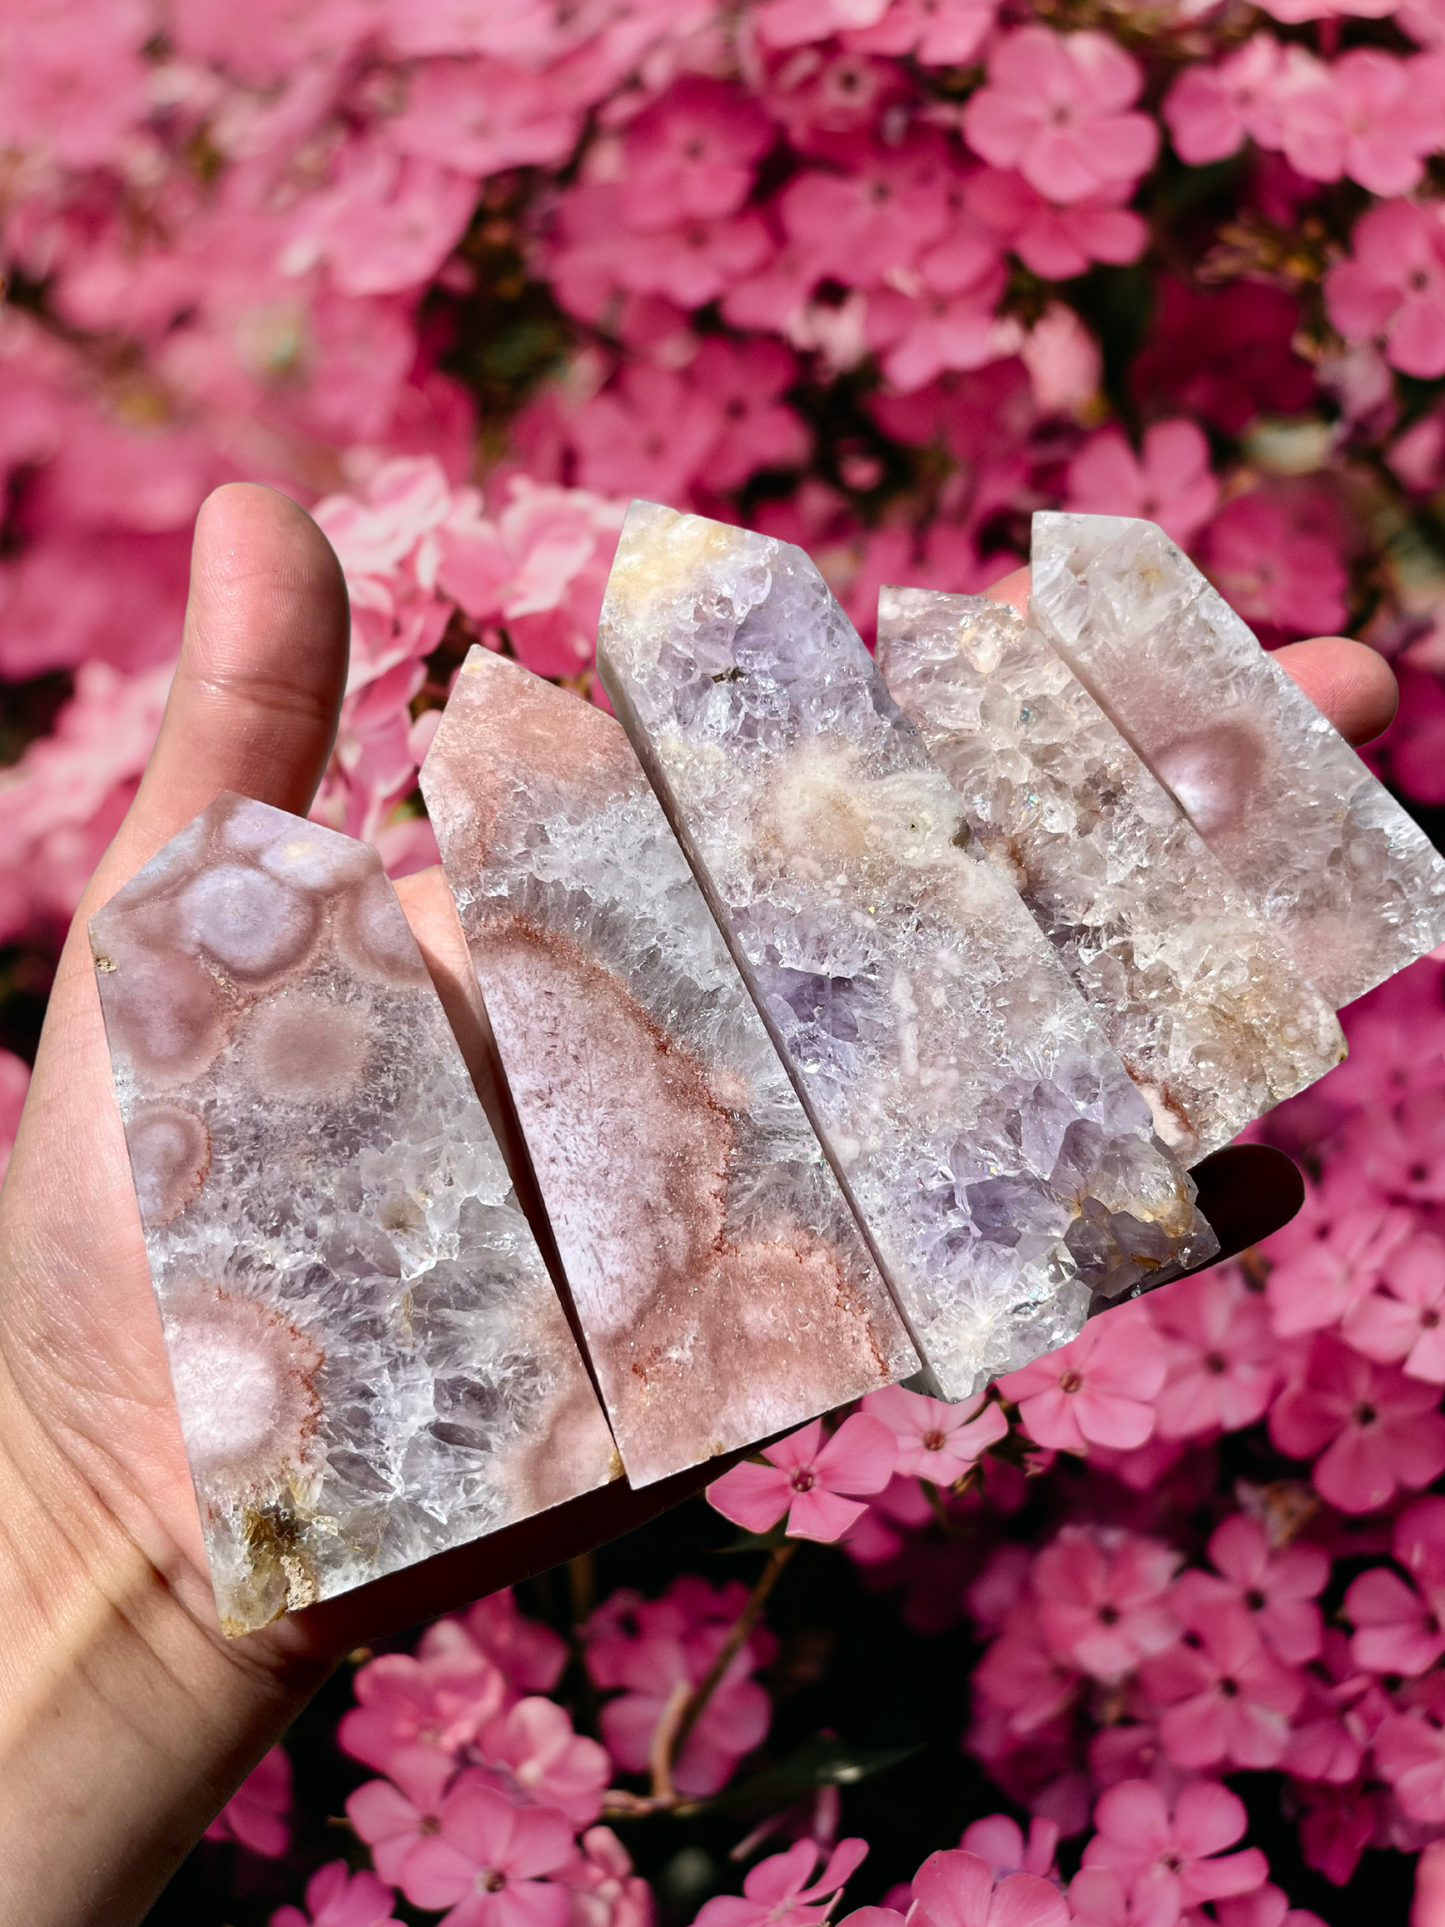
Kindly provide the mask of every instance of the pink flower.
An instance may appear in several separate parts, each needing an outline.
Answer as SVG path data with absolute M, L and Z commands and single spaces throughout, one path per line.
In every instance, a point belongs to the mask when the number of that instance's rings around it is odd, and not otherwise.
M 808 168 L 788 183 L 779 200 L 779 211 L 787 237 L 811 257 L 817 275 L 831 275 L 848 286 L 866 286 L 884 280 L 891 270 L 911 267 L 924 247 L 944 234 L 950 218 L 943 155 L 932 140 L 916 139 L 900 149 L 865 149 L 853 159 L 847 174 Z
M 1077 1927 L 1177 1927 L 1180 1917 L 1177 1882 L 1161 1869 L 1148 1869 L 1129 1880 L 1111 1866 L 1085 1866 L 1076 1874 L 1068 1889 L 1070 1917 Z
M 1300 1246 L 1273 1266 L 1266 1285 L 1274 1331 L 1284 1338 L 1318 1330 L 1340 1322 L 1354 1303 L 1370 1290 L 1394 1251 L 1410 1236 L 1413 1222 L 1408 1212 L 1373 1203 L 1320 1221 L 1323 1236 Z
M 1116 1680 L 1134 1669 L 1143 1658 L 1170 1645 L 1179 1635 L 1179 1624 L 1165 1600 L 1178 1562 L 1178 1554 L 1163 1544 L 1116 1527 L 1091 1528 L 1065 1525 L 1035 1559 L 1032 1581 L 1041 1629 L 1055 1651 L 1077 1668 L 1102 1680 Z
M 591 1739 L 575 1733 L 566 1711 L 548 1698 L 529 1697 L 490 1721 L 477 1736 L 476 1753 L 489 1766 L 504 1766 L 523 1793 L 537 1804 L 560 1809 L 576 1827 L 594 1821 L 601 1809 L 601 1795 L 610 1777 L 611 1763 L 604 1748 Z
M 1299 1823 L 1300 1841 L 1305 1863 L 1324 1874 L 1339 1887 L 1349 1882 L 1364 1848 L 1369 1845 L 1376 1826 L 1375 1800 L 1368 1794 L 1311 1788 L 1309 1806 Z
M 1352 1120 L 1333 1147 L 1335 1159 L 1358 1185 L 1369 1187 L 1393 1203 L 1418 1207 L 1445 1203 L 1445 1089 L 1429 1086 L 1408 1090 L 1394 1107 Z
M 1068 508 L 1082 512 L 1135 516 L 1157 522 L 1177 543 L 1186 544 L 1213 512 L 1218 499 L 1218 483 L 1211 471 L 1208 442 L 1194 422 L 1181 419 L 1155 424 L 1145 432 L 1141 457 L 1134 454 L 1118 428 L 1102 429 L 1074 458 L 1068 470 Z
M 1300 322 L 1299 302 L 1280 288 L 1238 280 L 1217 291 L 1203 291 L 1166 275 L 1157 283 L 1158 309 L 1153 334 L 1131 367 L 1134 393 L 1153 410 L 1182 411 L 1237 435 L 1258 412 L 1292 414 L 1309 407 L 1315 391 L 1314 372 L 1292 347 Z
M 847 1419 L 825 1444 L 819 1419 L 769 1448 L 762 1455 L 767 1464 L 741 1463 L 708 1488 L 708 1501 L 726 1517 L 754 1533 L 766 1533 L 786 1515 L 788 1536 L 830 1541 L 838 1539 L 867 1509 L 857 1499 L 882 1490 L 891 1477 L 898 1457 L 897 1437 L 887 1425 L 860 1412 Z
M 760 1861 L 745 1877 L 743 1896 L 717 1896 L 706 1902 L 699 1912 L 694 1927 L 821 1927 L 835 1904 L 839 1892 L 868 1853 L 867 1843 L 854 1837 L 840 1842 L 832 1851 L 820 1876 L 813 1878 L 822 1849 L 811 1839 L 798 1840 L 788 1852 Z
M 1322 1334 L 1314 1339 L 1304 1379 L 1284 1391 L 1270 1415 L 1270 1436 L 1279 1449 L 1296 1458 L 1315 1458 L 1312 1478 L 1321 1495 L 1345 1513 L 1362 1513 L 1386 1504 L 1400 1486 L 1410 1490 L 1426 1485 L 1445 1468 L 1445 1420 L 1437 1410 L 1438 1390 L 1405 1377 L 1396 1368 L 1377 1366 L 1334 1339 Z
M 905 394 L 925 385 L 946 370 L 978 369 L 1008 350 L 993 310 L 999 289 L 992 285 L 960 295 L 921 292 L 914 297 L 892 288 L 881 289 L 869 298 L 866 322 L 867 342 L 881 353 L 883 372 L 894 390 Z
M 292 1773 L 289 1758 L 282 1746 L 276 1745 L 261 1760 L 207 1828 L 204 1836 L 211 1840 L 231 1840 L 264 1857 L 277 1858 L 287 1853 L 291 1838 L 288 1817 L 291 1804 Z
M 1402 60 L 1372 48 L 1356 48 L 1327 67 L 1315 63 L 1304 79 L 1284 89 L 1280 97 L 1281 145 L 1292 166 L 1307 179 L 1330 181 L 1347 175 L 1377 195 L 1402 195 L 1416 187 L 1424 175 L 1424 159 L 1441 143 L 1445 122 L 1439 103 L 1441 72 L 1439 57 L 1427 54 Z
M 1251 622 L 1271 624 L 1296 635 L 1337 633 L 1345 621 L 1346 572 L 1336 547 L 1321 535 L 1299 526 L 1282 505 L 1258 490 L 1234 498 L 1220 512 L 1209 527 L 1205 560 L 1210 577 L 1239 613 Z
M 447 1910 L 443 1927 L 564 1927 L 570 1909 L 567 1888 L 544 1878 L 562 1868 L 573 1855 L 573 1836 L 565 1816 L 552 1809 L 514 1805 L 470 1770 L 466 1769 L 436 1807 L 436 1832 L 428 1832 L 406 1854 L 399 1876 L 404 1894 L 416 1907 Z
M 444 1754 L 416 1752 L 400 1760 L 394 1770 L 394 1780 L 380 1779 L 364 1783 L 348 1797 L 345 1810 L 356 1835 L 371 1848 L 373 1862 L 380 1876 L 389 1883 L 405 1885 L 404 1874 L 413 1850 L 438 1833 L 442 1801 L 457 1772 L 455 1760 Z M 473 1780 L 485 1781 L 485 1776 L 472 1769 Z
M 1130 1306 L 1103 1314 L 1090 1322 L 1075 1341 L 997 1381 L 1002 1397 L 1018 1404 L 1022 1423 L 1039 1445 L 1083 1453 L 1090 1442 L 1119 1449 L 1138 1447 L 1151 1435 L 1156 1418 L 1152 1401 L 1164 1381 L 1168 1364 L 1165 1349 L 1146 1319 Z
M 1350 1648 L 1356 1664 L 1375 1673 L 1415 1676 L 1426 1672 L 1445 1650 L 1445 1497 L 1428 1497 L 1415 1502 L 1400 1515 L 1394 1526 L 1393 1548 L 1396 1559 L 1414 1582 L 1413 1586 L 1386 1567 L 1371 1568 L 1355 1579 L 1346 1593 L 1343 1610 L 1355 1629 Z
M 589 1670 L 598 1687 L 624 1689 L 602 1708 L 602 1738 L 623 1771 L 645 1771 L 659 1719 L 680 1686 L 695 1686 L 709 1670 L 746 1600 L 746 1589 L 738 1584 L 715 1590 L 699 1579 L 684 1575 L 661 1600 L 649 1602 L 630 1592 L 615 1593 L 594 1615 L 587 1628 Z M 685 1743 L 674 1768 L 674 1781 L 681 1792 L 706 1797 L 725 1785 L 740 1758 L 757 1746 L 766 1735 L 772 1711 L 767 1692 L 748 1675 L 771 1656 L 774 1641 L 766 1629 L 756 1629 L 733 1659 Z
M 739 487 L 758 470 L 795 468 L 807 463 L 811 440 L 802 419 L 780 399 L 799 373 L 794 357 L 777 342 L 755 338 L 739 342 L 714 335 L 707 337 L 688 370 L 687 381 L 693 392 L 705 398 L 713 412 L 715 437 L 704 462 L 702 478 L 710 489 L 727 490 Z
M 1051 1882 L 1029 1872 L 1013 1872 L 996 1881 L 993 1866 L 976 1854 L 961 1849 L 933 1853 L 919 1869 L 912 1882 L 914 1902 L 907 1919 L 917 1927 L 1067 1927 L 1069 1912 L 1063 1896 Z
M 1438 1385 L 1445 1384 L 1445 1332 L 1440 1329 L 1445 1310 L 1445 1243 L 1429 1233 L 1420 1233 L 1390 1256 L 1375 1289 L 1351 1303 L 1341 1324 L 1341 1336 L 1356 1350 L 1379 1363 L 1400 1363 L 1406 1376 Z
M 1147 1301 L 1150 1318 L 1165 1346 L 1168 1361 L 1166 1382 L 1156 1402 L 1158 1437 L 1176 1439 L 1242 1429 L 1262 1417 L 1280 1381 L 1279 1349 L 1262 1296 L 1250 1288 L 1238 1266 L 1222 1266 L 1193 1279 L 1184 1279 L 1151 1295 Z
M 1008 1422 L 1000 1406 L 982 1393 L 956 1404 L 949 1404 L 893 1386 L 864 1397 L 861 1411 L 887 1425 L 898 1443 L 897 1475 L 928 1480 L 939 1487 L 951 1486 L 972 1467 L 983 1452 L 1008 1433 Z
M 1221 1927 L 1325 1927 L 1319 1916 L 1305 1909 L 1292 1909 L 1284 1891 L 1270 1883 L 1266 1883 L 1248 1894 L 1219 1900 L 1215 1905 L 1215 1916 Z
M 1094 1810 L 1096 1833 L 1084 1848 L 1083 1866 L 1112 1868 L 1134 1881 L 1151 1872 L 1175 1883 L 1176 1904 L 1188 1907 L 1252 1890 L 1262 1884 L 1269 1870 L 1265 1857 L 1257 1848 L 1226 1855 L 1222 1850 L 1233 1845 L 1245 1832 L 1247 1819 L 1243 1803 L 1231 1792 L 1213 1781 L 1197 1781 L 1181 1790 L 1171 1809 L 1162 1791 L 1151 1783 L 1132 1779 L 1103 1792 Z
M 1278 42 L 1269 34 L 1257 33 L 1235 52 L 1213 66 L 1201 63 L 1186 67 L 1165 100 L 1162 112 L 1178 155 L 1191 166 L 1232 156 L 1248 136 L 1269 147 L 1278 146 L 1280 122 L 1278 95 L 1285 56 Z
M 718 439 L 719 419 L 712 403 L 671 370 L 646 363 L 628 363 L 616 386 L 593 397 L 575 416 L 571 431 L 578 458 L 578 477 L 584 488 L 616 496 L 639 495 L 664 502 L 686 502 L 693 482 L 703 475 L 709 456 Z
M 768 0 L 758 9 L 757 24 L 760 37 L 767 46 L 786 48 L 829 37 L 842 30 L 873 26 L 887 10 L 889 0 Z
M 1060 206 L 1048 200 L 1020 174 L 983 168 L 970 177 L 964 189 L 967 205 L 1030 270 L 1047 279 L 1068 279 L 1083 273 L 1094 260 L 1119 265 L 1137 260 L 1147 242 L 1147 227 L 1141 217 L 1121 205 L 1128 192 L 1122 185 Z
M 843 44 L 859 51 L 896 56 L 911 53 L 921 65 L 966 65 L 978 51 L 994 21 L 998 0 L 894 0 L 876 24 L 844 31 Z
M 1303 1681 L 1265 1647 L 1248 1613 L 1223 1605 L 1200 1615 L 1195 1630 L 1183 1640 L 1144 1663 L 1140 1677 L 1149 1696 L 1164 1709 L 1159 1716 L 1159 1736 L 1171 1759 L 1184 1767 L 1268 1767 L 1279 1763 L 1287 1745 L 1291 1719 L 1303 1697 Z
M 1180 1576 L 1170 1599 L 1175 1611 L 1190 1625 L 1201 1629 L 1211 1614 L 1223 1606 L 1249 1613 L 1262 1639 L 1279 1658 L 1289 1664 L 1299 1664 L 1318 1656 L 1323 1641 L 1320 1608 L 1314 1603 L 1329 1579 L 1330 1561 L 1318 1547 L 1295 1543 L 1272 1550 L 1263 1525 L 1243 1514 L 1233 1514 L 1216 1528 L 1207 1547 L 1216 1574 L 1191 1569 Z
M 1037 1605 L 1030 1599 L 1008 1609 L 1000 1636 L 990 1645 L 974 1674 L 975 1689 L 986 1701 L 1008 1715 L 1008 1731 L 1021 1738 L 1038 1730 L 1053 1720 L 1076 1694 L 1081 1676 L 1043 1638 Z
M 983 1859 L 998 1878 L 1021 1870 L 1045 1880 L 1055 1876 L 1054 1858 L 1059 1836 L 1059 1826 L 1050 1819 L 1035 1817 L 1030 1823 L 1027 1841 L 1017 1822 L 1005 1814 L 992 1814 L 973 1822 L 964 1831 L 960 1843 L 964 1850 Z
M 1374 1759 L 1379 1774 L 1391 1785 L 1402 1812 L 1411 1819 L 1435 1826 L 1445 1823 L 1445 1729 L 1420 1709 L 1386 1717 L 1375 1736 Z
M 337 1731 L 343 1751 L 386 1773 L 394 1775 L 399 1763 L 440 1755 L 455 1756 L 500 1709 L 507 1690 L 502 1675 L 480 1653 L 452 1652 L 420 1660 L 404 1653 L 383 1655 L 358 1669 L 353 1683 L 359 1705 L 344 1715 Z
M 1016 168 L 1045 198 L 1061 204 L 1077 201 L 1120 184 L 1131 184 L 1152 164 L 1159 132 L 1149 115 L 1127 111 L 1139 94 L 1143 79 L 1137 63 L 1107 36 L 1092 31 L 1060 36 L 1041 26 L 1024 26 L 999 41 L 988 63 L 988 83 L 969 99 L 962 122 L 969 145 L 984 159 L 999 168 Z
M 685 75 L 632 122 L 625 139 L 625 173 L 620 200 L 629 224 L 639 230 L 669 228 L 692 220 L 713 221 L 736 212 L 750 193 L 754 165 L 773 143 L 774 129 L 755 101 L 738 86 L 696 75 Z
M 284 1906 L 272 1916 L 271 1927 L 399 1927 L 392 1913 L 394 1897 L 392 1889 L 381 1882 L 374 1873 L 364 1870 L 351 1874 L 342 1860 L 326 1865 L 311 1877 L 306 1890 L 306 1913 L 293 1906 Z
M 1353 229 L 1351 257 L 1332 266 L 1324 280 L 1325 301 L 1330 320 L 1347 340 L 1380 340 L 1387 360 L 1404 373 L 1431 380 L 1445 373 L 1445 208 L 1435 201 L 1422 205 L 1395 199 L 1367 210 Z
M 651 1927 L 655 1911 L 652 1890 L 646 1881 L 634 1873 L 632 1861 L 616 1835 L 607 1827 L 597 1826 L 588 1830 L 580 1839 L 576 1855 L 554 1876 L 572 1895 L 569 1927 Z

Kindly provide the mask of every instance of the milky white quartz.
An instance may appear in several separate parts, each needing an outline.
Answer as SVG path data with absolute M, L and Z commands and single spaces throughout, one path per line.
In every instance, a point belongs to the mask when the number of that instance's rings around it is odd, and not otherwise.
M 598 655 L 607 689 L 684 844 L 884 1267 L 938 1388 L 953 1399 L 1077 1332 L 1096 1293 L 1116 1297 L 1210 1255 L 1217 1243 L 1194 1207 L 1192 1182 L 1153 1131 L 1148 1106 L 1008 880 L 973 854 L 963 806 L 885 690 L 873 663 L 806 554 L 755 533 L 635 502 L 626 522 L 603 608 Z
M 521 1127 L 558 1245 L 576 1313 L 630 1481 L 638 1486 L 784 1430 L 918 1369 L 917 1357 L 768 1034 L 624 732 L 610 715 L 479 647 L 464 663 L 420 778 Z
M 986 598 L 886 587 L 880 594 L 878 660 L 889 689 L 960 796 L 978 849 L 1008 875 L 1064 963 L 1150 1105 L 1159 1134 L 1190 1164 L 1227 1144 L 1248 1122 L 1327 1072 L 1344 1054 L 1344 1039 L 1332 1010 L 1299 971 L 1282 937 L 1254 908 L 1175 803 L 1037 628 L 1010 606 Z
M 112 1062 L 176 1398 L 224 1631 L 232 1635 L 482 1535 L 606 1482 L 616 1470 L 609 1432 L 545 1267 L 402 910 L 372 848 L 257 802 L 226 794 L 174 838 L 91 920 L 90 933 Z
M 1152 523 L 1128 518 L 1039 513 L 1032 523 L 1032 610 L 1045 635 L 1184 809 L 1225 869 L 1288 943 L 1299 967 L 1338 1009 L 1445 940 L 1445 860 L 1185 555 Z

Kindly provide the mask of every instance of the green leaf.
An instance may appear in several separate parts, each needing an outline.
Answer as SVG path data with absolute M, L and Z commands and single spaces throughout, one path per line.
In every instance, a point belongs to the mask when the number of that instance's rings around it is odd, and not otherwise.
M 727 1790 L 706 1804 L 709 1808 L 754 1804 L 788 1804 L 804 1792 L 826 1786 L 849 1786 L 892 1767 L 922 1750 L 920 1746 L 889 1748 L 864 1748 L 836 1738 L 819 1737 L 805 1743 L 790 1758 Z

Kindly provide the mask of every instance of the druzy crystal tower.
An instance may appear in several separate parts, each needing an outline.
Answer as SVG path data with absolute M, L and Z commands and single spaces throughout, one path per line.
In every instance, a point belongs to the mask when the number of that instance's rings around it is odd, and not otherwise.
M 608 1430 L 553 1287 L 400 905 L 372 848 L 251 800 L 225 795 L 174 838 L 91 922 L 90 931 L 120 1107 L 222 1625 L 233 1634 L 465 1542 L 608 1481 L 615 1464 Z
M 954 1398 L 1076 1333 L 1096 1295 L 1109 1300 L 1206 1257 L 1218 1246 L 1195 1209 L 1190 1179 L 1154 1132 L 1148 1106 L 1009 881 L 973 853 L 963 806 L 887 693 L 867 653 L 806 554 L 770 538 L 645 503 L 631 507 L 603 607 L 598 654 L 607 688 L 683 843 L 887 1274 L 939 1391 Z
M 1343 1056 L 1343 1037 L 1331 1008 L 1302 975 L 1282 937 L 1245 896 L 1180 809 L 1038 629 L 1013 608 L 986 598 L 887 587 L 880 594 L 878 661 L 888 687 L 957 791 L 978 850 L 1008 875 L 1096 1014 L 1150 1106 L 1159 1134 L 1191 1163 L 1228 1143 L 1248 1122 L 1324 1074 Z
M 561 1256 L 576 1312 L 629 1478 L 635 1486 L 752 1443 L 916 1370 L 918 1361 L 825 1157 L 673 833 L 620 726 L 602 711 L 480 647 L 463 664 L 421 780 L 520 1125 Z
M 1222 865 L 1288 943 L 1299 967 L 1338 1009 L 1445 940 L 1445 861 L 1212 586 L 1157 526 L 1137 519 L 1041 513 L 1033 519 L 1031 611 L 1045 634 L 1159 780 L 1169 788 Z

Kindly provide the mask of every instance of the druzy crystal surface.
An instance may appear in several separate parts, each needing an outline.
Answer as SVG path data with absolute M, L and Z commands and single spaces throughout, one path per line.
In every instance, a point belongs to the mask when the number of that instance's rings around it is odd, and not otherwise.
M 1191 1181 L 1154 1132 L 1148 1106 L 1015 890 L 970 849 L 965 813 L 806 554 L 766 537 L 645 503 L 631 507 L 603 607 L 598 654 L 609 693 L 679 834 L 886 1271 L 939 1391 L 954 1398 L 1076 1333 L 1095 1294 L 1114 1298 L 1209 1255 L 1216 1243 L 1194 1207 Z
M 402 910 L 373 849 L 255 801 L 225 795 L 178 834 L 90 923 L 113 1071 L 222 1625 L 233 1634 L 465 1542 L 608 1481 L 615 1464 L 607 1424 Z
M 479 647 L 463 665 L 421 779 L 503 1066 L 569 1283 L 574 1306 L 630 1480 L 639 1485 L 766 1437 L 917 1369 L 906 1333 L 775 1049 L 621 726 L 597 708 Z
M 1190 1163 L 1225 1145 L 1247 1123 L 1328 1071 L 1343 1056 L 1343 1038 L 1331 1008 L 1298 970 L 1282 937 L 1260 914 L 1035 624 L 1004 603 L 926 590 L 887 587 L 880 594 L 878 658 L 886 683 L 961 798 L 975 846 L 1010 878 L 1088 1001 L 1149 1104 L 1160 1135 Z
M 1205 578 L 1157 526 L 1137 519 L 1041 513 L 1032 522 L 1032 610 L 1044 633 L 1181 805 L 1226 870 L 1286 940 L 1299 966 L 1335 1008 L 1340 1008 L 1445 940 L 1445 860 Z

